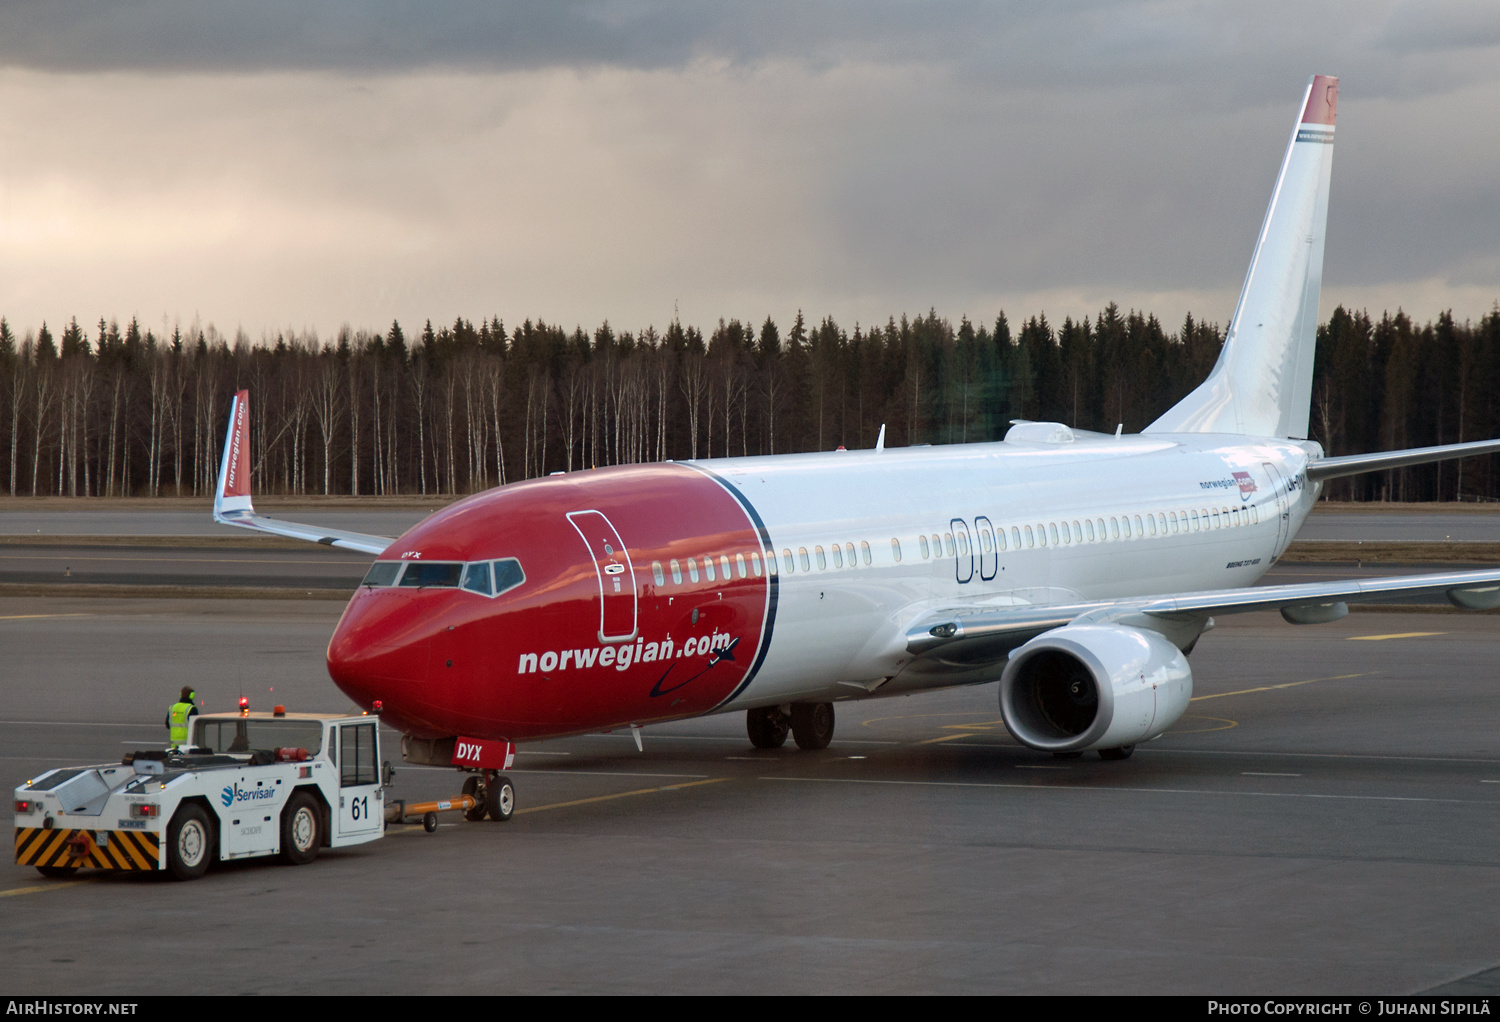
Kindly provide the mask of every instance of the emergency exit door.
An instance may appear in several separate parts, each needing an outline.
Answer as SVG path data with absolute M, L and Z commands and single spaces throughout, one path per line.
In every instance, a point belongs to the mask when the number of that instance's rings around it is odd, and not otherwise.
M 594 564 L 601 598 L 599 637 L 603 642 L 620 641 L 633 638 L 637 630 L 637 590 L 633 567 L 624 544 L 617 531 L 604 514 L 596 510 L 574 511 L 566 516 L 583 541 Z

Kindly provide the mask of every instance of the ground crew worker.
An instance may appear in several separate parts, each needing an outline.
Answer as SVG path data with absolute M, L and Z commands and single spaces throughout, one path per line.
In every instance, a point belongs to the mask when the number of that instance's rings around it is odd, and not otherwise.
M 175 749 L 186 745 L 188 741 L 190 717 L 200 712 L 195 704 L 196 693 L 191 686 L 184 686 L 181 691 L 179 700 L 170 706 L 166 717 L 165 724 L 169 731 L 169 748 Z

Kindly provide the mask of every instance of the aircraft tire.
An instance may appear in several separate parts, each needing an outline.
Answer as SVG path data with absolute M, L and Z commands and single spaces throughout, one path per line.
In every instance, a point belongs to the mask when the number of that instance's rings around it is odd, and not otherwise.
M 790 728 L 790 719 L 776 707 L 765 707 L 748 710 L 746 718 L 747 732 L 753 747 L 760 749 L 774 749 L 784 745 Z
M 485 811 L 491 820 L 505 822 L 511 820 L 515 807 L 515 788 L 507 776 L 499 774 L 492 774 L 486 786 Z
M 1099 749 L 1098 751 L 1101 758 L 1107 761 L 1118 761 L 1128 759 L 1133 753 L 1135 746 L 1132 744 L 1115 748 Z
M 197 879 L 204 875 L 213 859 L 214 831 L 208 815 L 203 808 L 193 803 L 186 803 L 178 809 L 166 831 L 167 851 L 167 870 L 172 879 L 182 881 Z
M 464 811 L 464 817 L 467 821 L 476 822 L 484 820 L 487 812 L 486 804 L 487 798 L 486 786 L 483 782 L 482 778 L 476 775 L 470 775 L 464 780 L 461 794 L 475 798 L 477 803 L 474 807 Z
M 322 814 L 316 800 L 306 792 L 295 792 L 288 802 L 281 815 L 281 841 L 280 856 L 283 861 L 292 865 L 302 865 L 310 863 L 316 858 L 323 841 L 322 826 Z
M 821 750 L 829 745 L 833 736 L 835 724 L 834 708 L 832 703 L 793 703 L 791 728 L 794 739 L 799 748 L 806 750 Z

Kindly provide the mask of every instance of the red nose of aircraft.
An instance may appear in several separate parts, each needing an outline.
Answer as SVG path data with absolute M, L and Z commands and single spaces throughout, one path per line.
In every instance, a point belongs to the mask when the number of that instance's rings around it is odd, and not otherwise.
M 406 732 L 422 734 L 435 730 L 422 696 L 431 666 L 431 619 L 423 610 L 419 593 L 362 588 L 349 604 L 332 637 L 327 652 L 327 667 L 334 682 L 359 705 L 369 709 L 379 699 L 391 723 Z

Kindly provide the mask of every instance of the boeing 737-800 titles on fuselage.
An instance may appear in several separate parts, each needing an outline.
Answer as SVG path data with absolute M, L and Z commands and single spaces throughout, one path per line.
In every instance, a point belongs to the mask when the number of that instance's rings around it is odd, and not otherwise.
M 1164 733 L 1187 709 L 1192 679 L 1186 656 L 1217 614 L 1276 607 L 1294 624 L 1335 620 L 1350 601 L 1437 592 L 1470 609 L 1500 605 L 1500 570 L 1253 588 L 1297 532 L 1327 478 L 1500 450 L 1500 441 L 1334 458 L 1306 439 L 1337 93 L 1336 79 L 1317 75 L 1307 88 L 1223 349 L 1209 379 L 1139 435 L 1088 434 L 1057 423 L 1018 422 L 1001 442 L 608 467 L 507 485 L 460 500 L 393 540 L 273 521 L 256 515 L 250 503 L 246 392 L 236 395 L 215 508 L 217 521 L 378 554 L 327 647 L 328 671 L 342 690 L 407 734 L 408 760 L 479 767 L 498 765 L 484 747 L 744 709 L 754 745 L 824 747 L 832 736 L 835 702 L 999 680 L 1002 713 L 1012 735 L 1035 750 L 1124 758 L 1136 744 Z

